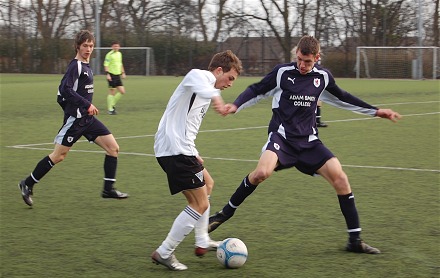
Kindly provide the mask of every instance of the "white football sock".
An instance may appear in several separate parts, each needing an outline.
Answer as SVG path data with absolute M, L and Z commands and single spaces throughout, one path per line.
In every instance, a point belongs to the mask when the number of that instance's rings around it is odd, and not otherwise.
M 194 228 L 195 236 L 195 246 L 205 248 L 209 247 L 209 242 L 210 238 L 208 234 L 208 228 L 210 209 L 210 205 L 206 210 L 201 216 L 199 220 L 195 225 L 195 230 Z
M 201 217 L 201 215 L 190 207 L 191 206 L 186 206 L 185 208 L 176 218 L 166 239 L 162 242 L 161 246 L 157 250 L 157 251 L 161 257 L 165 259 L 169 257 L 184 238 L 193 230 L 195 225 Z

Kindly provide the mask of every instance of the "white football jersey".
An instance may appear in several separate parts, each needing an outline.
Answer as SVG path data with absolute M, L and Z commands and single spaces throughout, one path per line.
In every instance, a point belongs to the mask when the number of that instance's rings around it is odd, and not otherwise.
M 220 95 L 220 90 L 214 87 L 216 80 L 215 76 L 208 70 L 192 69 L 184 78 L 175 90 L 168 103 L 165 111 L 159 123 L 158 130 L 155 135 L 154 150 L 156 157 L 177 155 L 181 154 L 191 156 L 197 156 L 198 152 L 195 146 L 195 140 L 204 117 L 209 107 L 212 98 Z

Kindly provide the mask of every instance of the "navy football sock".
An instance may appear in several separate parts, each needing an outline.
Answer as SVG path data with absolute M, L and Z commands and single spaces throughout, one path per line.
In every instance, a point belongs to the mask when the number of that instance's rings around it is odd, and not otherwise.
M 224 207 L 222 211 L 225 215 L 230 216 L 232 216 L 237 208 L 248 196 L 252 194 L 252 193 L 257 187 L 257 186 L 250 183 L 247 175 L 243 180 L 240 185 L 237 189 L 235 193 L 231 196 L 229 203 Z
M 39 182 L 41 178 L 43 178 L 55 165 L 53 161 L 48 157 L 50 156 L 47 156 L 40 160 L 31 174 L 31 175 L 26 178 L 25 183 L 27 186 L 33 188 L 34 184 Z
M 316 116 L 316 121 L 317 123 L 321 123 L 321 107 L 319 106 L 317 107 Z
M 354 197 L 353 193 L 350 193 L 346 195 L 338 195 L 339 202 L 341 211 L 345 218 L 349 235 L 350 240 L 355 240 L 359 238 L 360 236 L 360 231 L 361 231 L 358 213 L 355 204 Z
M 117 157 L 107 155 L 105 156 L 104 165 L 104 175 L 105 173 L 104 182 L 104 190 L 107 191 L 111 191 L 116 180 L 115 178 L 116 176 L 117 162 Z

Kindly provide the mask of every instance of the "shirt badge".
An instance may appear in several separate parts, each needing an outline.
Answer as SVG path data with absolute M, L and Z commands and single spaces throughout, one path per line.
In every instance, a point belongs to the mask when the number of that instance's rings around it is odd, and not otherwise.
M 320 79 L 319 78 L 315 78 L 314 81 L 314 86 L 318 88 L 320 85 Z

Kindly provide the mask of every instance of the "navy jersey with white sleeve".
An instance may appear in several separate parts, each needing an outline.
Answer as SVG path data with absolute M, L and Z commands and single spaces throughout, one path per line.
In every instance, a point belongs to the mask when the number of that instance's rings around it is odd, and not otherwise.
M 234 103 L 237 107 L 237 112 L 256 103 L 263 98 L 273 97 L 272 104 L 273 115 L 268 128 L 268 132 L 276 132 L 280 134 L 287 140 L 293 143 L 303 142 L 307 143 L 317 139 L 318 130 L 316 126 L 316 118 L 317 102 L 319 98 L 327 103 L 332 104 L 338 107 L 356 112 L 374 116 L 376 113 L 377 108 L 361 100 L 338 87 L 335 82 L 334 78 L 328 70 L 317 65 L 308 73 L 304 75 L 300 74 L 297 64 L 297 63 L 282 64 L 277 66 L 259 82 L 251 85 L 242 93 L 238 96 Z
M 213 97 L 220 96 L 220 90 L 215 88 L 216 77 L 210 71 L 197 69 L 193 69 L 185 76 L 174 92 L 168 103 L 165 111 L 161 119 L 155 136 L 154 149 L 156 157 L 170 156 L 177 155 L 197 156 L 198 152 L 195 146 L 195 140 L 201 124 Z
M 88 63 L 84 63 L 76 59 L 73 59 L 68 66 L 59 86 L 57 96 L 57 101 L 64 111 L 65 115 L 71 116 L 77 118 L 81 118 L 88 115 L 88 109 L 92 101 L 94 89 L 93 80 L 93 72 Z

